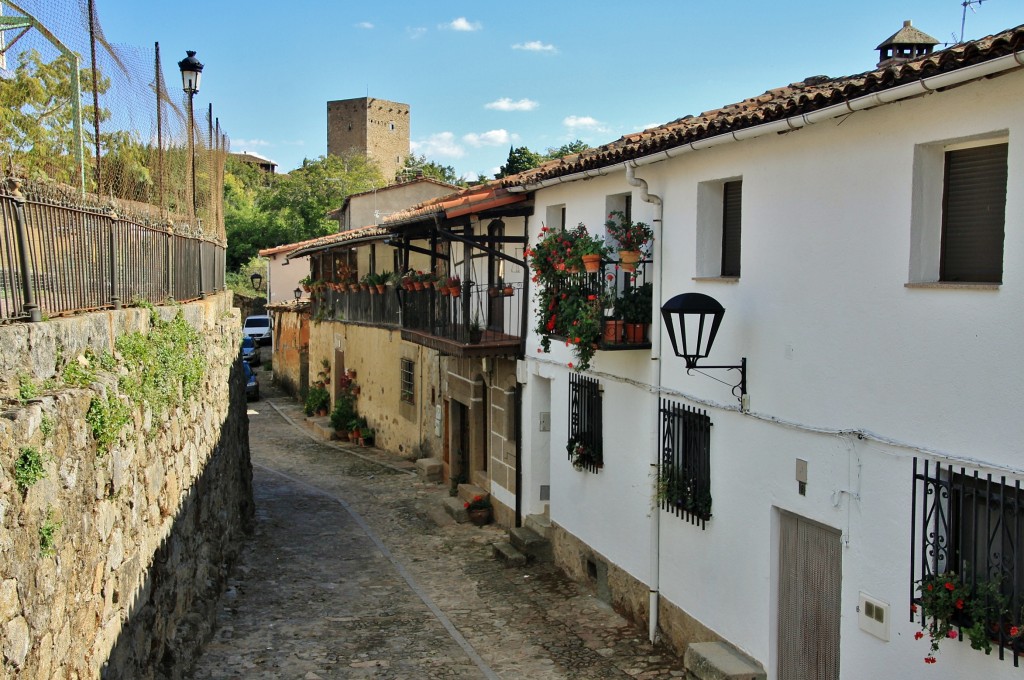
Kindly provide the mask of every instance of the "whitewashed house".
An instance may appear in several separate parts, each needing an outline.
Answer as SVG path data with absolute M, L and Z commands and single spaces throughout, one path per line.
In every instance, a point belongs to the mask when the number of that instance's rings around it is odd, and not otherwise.
M 1011 625 L 1024 624 L 1024 495 L 1024 366 L 1019 357 L 1024 336 L 1024 26 L 994 36 L 889 65 L 854 77 L 808 79 L 699 116 L 687 117 L 512 177 L 508 189 L 533 193 L 534 217 L 528 223 L 530 244 L 539 242 L 542 225 L 554 230 L 582 223 L 601 236 L 610 210 L 652 225 L 656 237 L 639 280 L 653 283 L 654 315 L 648 343 L 601 345 L 585 373 L 569 369 L 573 349 L 557 338 L 541 352 L 535 304 L 519 379 L 522 385 L 522 514 L 550 516 L 556 560 L 574 576 L 595 581 L 599 593 L 680 648 L 692 642 L 725 641 L 761 665 L 769 678 L 1020 677 Z M 989 656 L 958 640 L 944 639 L 931 668 L 929 640 L 911 609 L 921 577 L 953 571 L 972 582 L 998 579 L 1008 603 Z M 673 348 L 658 307 L 683 292 L 715 298 L 726 310 L 710 353 L 691 373 Z M 567 441 L 586 436 L 599 455 L 577 470 L 569 460 Z M 608 263 L 601 274 L 569 278 L 561 285 L 623 285 L 621 273 Z M 738 366 L 746 359 L 746 397 L 738 399 L 740 371 L 699 366 Z M 882 60 L 900 55 L 900 39 L 880 45 Z

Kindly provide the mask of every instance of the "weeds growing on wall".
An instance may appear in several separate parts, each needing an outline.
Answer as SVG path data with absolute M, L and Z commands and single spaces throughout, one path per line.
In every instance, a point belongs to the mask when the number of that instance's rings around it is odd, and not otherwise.
M 17 486 L 23 492 L 40 480 L 46 477 L 46 472 L 43 466 L 45 461 L 44 455 L 33 447 L 22 447 L 15 465 L 14 475 Z
M 62 525 L 62 522 L 54 520 L 53 508 L 49 509 L 45 520 L 38 530 L 39 535 L 40 555 L 44 557 L 54 556 L 55 552 L 55 535 Z

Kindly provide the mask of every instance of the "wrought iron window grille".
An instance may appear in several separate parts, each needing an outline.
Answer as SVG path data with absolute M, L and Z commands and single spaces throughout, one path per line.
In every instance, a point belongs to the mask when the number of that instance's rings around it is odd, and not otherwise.
M 1024 493 L 1020 480 L 1009 480 L 1004 476 L 996 477 L 923 459 L 915 458 L 913 464 L 911 551 L 911 622 L 917 620 L 924 626 L 930 614 L 923 608 L 919 590 L 920 584 L 944 574 L 954 574 L 973 591 L 978 585 L 995 581 L 1005 602 L 1002 612 L 989 625 L 991 640 L 997 646 L 1000 660 L 1010 653 L 1016 667 L 1024 650 L 1024 637 L 1018 633 L 1024 626 Z M 961 613 L 951 619 L 958 629 L 972 625 Z
M 569 460 L 576 469 L 597 473 L 603 466 L 602 431 L 602 400 L 600 383 L 595 379 L 572 373 L 570 377 L 569 404 L 569 436 L 566 448 Z
M 415 403 L 415 365 L 413 361 L 408 359 L 402 359 L 400 371 L 400 398 L 402 402 L 411 404 Z
M 658 501 L 661 508 L 705 529 L 707 520 L 711 518 L 712 499 L 710 489 L 710 431 L 712 424 L 706 412 L 667 400 L 662 400 L 659 410 L 660 425 L 659 429 L 661 460 L 658 471 L 657 488 Z

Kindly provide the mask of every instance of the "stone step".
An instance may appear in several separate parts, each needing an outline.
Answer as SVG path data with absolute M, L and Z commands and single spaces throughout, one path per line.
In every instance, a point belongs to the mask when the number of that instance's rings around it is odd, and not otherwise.
M 487 499 L 490 495 L 488 491 L 478 486 L 467 483 L 458 484 L 458 497 L 464 502 L 468 502 L 477 496 L 481 496 Z
M 438 483 L 442 481 L 443 464 L 440 459 L 432 458 L 422 458 L 417 460 L 415 464 L 419 476 L 426 481 Z
M 333 427 L 330 423 L 330 417 L 313 417 L 307 419 L 307 423 L 314 435 L 323 440 L 328 441 L 333 439 L 335 435 L 335 431 Z
M 518 550 L 527 555 L 529 559 L 540 561 L 549 561 L 553 558 L 551 543 L 531 529 L 524 527 L 516 527 L 509 530 L 508 534 L 511 544 Z
M 545 539 L 550 540 L 551 536 L 551 524 L 550 517 L 546 514 L 537 514 L 535 515 L 527 515 L 523 520 L 523 526 L 529 528 Z
M 458 523 L 464 523 L 469 521 L 468 514 L 464 506 L 464 501 L 457 497 L 446 496 L 442 501 L 442 505 L 449 516 L 450 516 Z
M 507 567 L 524 566 L 527 562 L 527 556 L 522 553 L 518 550 L 509 542 L 499 542 L 492 544 L 493 555 L 496 559 L 501 562 Z

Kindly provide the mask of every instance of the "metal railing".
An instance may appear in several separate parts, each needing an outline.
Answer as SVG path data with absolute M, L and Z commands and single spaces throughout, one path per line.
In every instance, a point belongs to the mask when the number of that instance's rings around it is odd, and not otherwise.
M 160 304 L 170 298 L 177 300 L 195 299 L 225 288 L 225 248 L 220 244 L 145 225 L 100 209 L 80 207 L 43 199 L 26 199 L 16 188 L 9 193 L 0 188 L 0 322 L 21 321 L 38 321 L 47 316 L 106 308 L 119 308 L 122 304 L 142 300 Z
M 401 292 L 403 327 L 466 344 L 476 344 L 482 340 L 491 341 L 519 338 L 521 334 L 523 307 L 523 289 L 521 283 L 490 286 L 471 282 L 465 282 L 457 289 L 459 294 L 452 296 L 450 288 L 447 295 L 434 288 Z
M 336 290 L 325 288 L 315 291 L 311 298 L 313 320 L 318 321 L 342 321 L 357 322 L 385 326 L 399 326 L 401 319 L 398 293 L 394 287 L 388 285 L 384 291 L 372 293 L 368 290 Z

